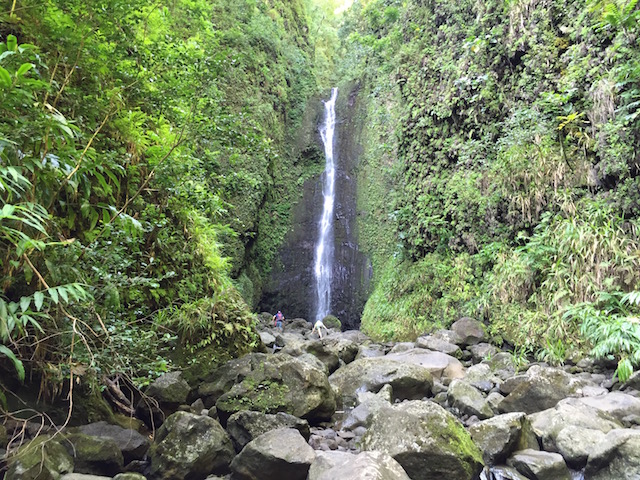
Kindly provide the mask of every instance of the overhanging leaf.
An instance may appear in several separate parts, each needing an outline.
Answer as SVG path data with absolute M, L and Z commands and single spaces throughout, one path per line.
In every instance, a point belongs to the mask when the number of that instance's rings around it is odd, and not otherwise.
M 16 356 L 9 348 L 4 345 L 0 345 L 0 352 L 9 358 L 13 363 L 15 369 L 18 375 L 19 381 L 23 382 L 25 378 L 25 372 L 23 363 Z
M 10 88 L 12 84 L 11 77 L 10 73 L 4 68 L 0 66 L 0 87 L 5 88 Z

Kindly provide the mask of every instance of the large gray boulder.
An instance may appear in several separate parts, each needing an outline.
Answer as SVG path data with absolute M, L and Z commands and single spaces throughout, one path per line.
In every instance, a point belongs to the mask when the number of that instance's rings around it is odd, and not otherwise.
M 150 450 L 151 468 L 150 473 L 152 478 L 160 480 L 173 480 L 177 478 L 187 478 L 196 480 L 203 479 L 209 474 L 226 472 L 235 453 L 230 439 L 228 435 L 217 421 L 209 417 L 196 415 L 185 412 L 177 412 L 169 417 L 158 431 L 156 437 L 156 441 Z
M 430 395 L 433 384 L 433 378 L 428 369 L 411 363 L 405 363 L 391 359 L 387 357 L 365 358 L 359 359 L 341 368 L 329 377 L 329 381 L 336 393 L 337 398 L 347 405 L 355 404 L 357 392 L 366 391 L 377 393 L 384 385 L 388 384 L 392 386 L 394 398 L 399 399 L 419 399 Z
M 489 359 L 500 352 L 498 348 L 486 342 L 482 342 L 475 345 L 468 346 L 468 350 L 472 353 L 472 359 L 474 363 L 479 363 L 486 359 Z
M 279 429 L 267 432 L 248 443 L 244 449 L 236 456 L 231 464 L 234 479 L 243 480 L 306 480 L 311 465 L 315 459 L 315 452 L 307 443 L 298 430 L 292 429 Z
M 340 364 L 340 357 L 336 351 L 328 347 L 328 345 L 320 341 L 311 341 L 306 344 L 306 352 L 311 354 L 318 358 L 325 366 L 328 374 L 332 373 L 337 370 Z
M 493 416 L 493 412 L 486 399 L 478 389 L 462 380 L 456 380 L 452 381 L 448 389 L 447 394 L 449 404 L 464 414 L 477 416 L 480 420 L 484 420 Z
M 464 381 L 484 392 L 490 391 L 497 385 L 501 383 L 501 379 L 493 374 L 489 365 L 483 363 L 479 363 L 468 368 L 465 373 Z
M 584 384 L 582 380 L 576 378 L 560 369 L 535 365 L 527 371 L 526 376 L 520 377 L 520 381 L 517 385 L 505 398 L 499 405 L 499 409 L 502 413 L 517 412 L 533 413 L 553 407 L 561 400 L 567 397 L 576 396 Z
M 385 358 L 408 364 L 420 366 L 429 370 L 434 378 L 444 381 L 445 379 L 450 380 L 464 377 L 465 369 L 459 360 L 452 356 L 441 352 L 431 351 L 421 348 L 412 348 L 408 350 L 396 353 L 390 353 Z
M 228 419 L 227 430 L 238 452 L 248 443 L 266 432 L 283 428 L 293 428 L 299 431 L 307 441 L 310 436 L 310 428 L 308 422 L 291 415 L 281 412 L 275 414 L 265 414 L 261 412 L 249 411 L 241 411 L 234 414 Z
M 585 480 L 640 480 L 640 431 L 628 429 L 611 430 L 602 442 L 598 443 L 590 453 L 585 471 Z
M 607 413 L 614 417 L 619 421 L 625 423 L 627 419 L 636 418 L 640 417 L 640 398 L 635 397 L 627 393 L 617 391 L 608 393 L 602 396 L 580 397 L 579 402 Z
M 310 421 L 322 421 L 329 420 L 335 411 L 335 397 L 324 371 L 310 362 L 282 353 L 274 355 L 255 353 L 228 362 L 216 372 L 217 379 L 200 387 L 200 394 L 205 397 L 205 405 L 209 406 L 214 398 L 218 413 L 223 423 L 233 413 L 243 410 L 254 410 L 269 413 L 285 412 Z
M 380 452 L 362 452 L 356 455 L 347 452 L 329 451 L 317 451 L 316 458 L 309 471 L 308 480 L 333 480 L 337 479 L 360 480 L 411 480 L 399 463 L 387 454 Z
M 570 425 L 561 430 L 557 435 L 555 439 L 555 443 L 558 451 L 563 457 L 568 465 L 576 469 L 581 469 L 587 462 L 588 457 L 596 448 L 601 443 L 605 441 L 606 435 L 603 431 Z
M 131 429 L 126 429 L 116 425 L 111 425 L 103 421 L 78 427 L 78 431 L 83 434 L 104 439 L 110 439 L 114 441 L 122 453 L 125 465 L 134 460 L 142 460 L 145 456 L 150 446 L 148 438 Z
M 370 420 L 373 414 L 379 409 L 391 405 L 393 392 L 391 386 L 387 384 L 376 394 L 369 392 L 359 392 L 357 395 L 357 401 L 358 405 L 350 411 L 346 418 L 340 423 L 343 430 L 354 430 L 360 427 L 368 428 L 370 425 Z
M 460 338 L 461 344 L 466 346 L 470 345 L 474 345 L 487 340 L 485 329 L 483 324 L 469 317 L 463 317 L 451 325 L 450 330 L 452 331 Z
M 431 335 L 424 335 L 416 339 L 415 346 L 419 348 L 423 348 L 444 353 L 459 358 L 462 356 L 462 352 L 459 346 L 438 337 Z
M 122 471 L 124 463 L 123 455 L 119 447 L 114 440 L 110 438 L 96 437 L 85 435 L 81 433 L 75 433 L 66 436 L 64 444 L 68 452 L 74 458 L 74 472 L 90 474 L 103 475 L 111 477 Z
M 582 403 L 582 399 L 568 398 L 560 402 L 553 408 L 538 412 L 529 416 L 534 432 L 541 442 L 544 450 L 558 451 L 567 459 L 574 462 L 585 461 L 591 447 L 592 432 L 596 431 L 605 434 L 614 429 L 621 428 L 622 424 L 605 411 L 599 410 L 589 405 Z M 563 430 L 571 426 L 576 427 L 585 438 L 576 438 L 570 450 L 565 450 L 566 442 L 559 443 L 558 440 Z M 562 438 L 566 438 L 566 432 Z M 582 450 L 582 455 L 578 452 Z
M 556 453 L 528 449 L 516 452 L 508 459 L 507 464 L 515 468 L 523 475 L 532 480 L 571 480 L 571 474 L 561 455 Z
M 343 362 L 346 364 L 351 363 L 355 358 L 358 353 L 359 347 L 359 343 L 341 333 L 342 335 L 332 336 L 323 340 L 323 344 L 325 349 L 334 354 Z
M 150 427 L 155 429 L 160 426 L 167 416 L 176 411 L 178 407 L 186 402 L 191 389 L 187 382 L 182 377 L 182 373 L 178 371 L 166 373 L 150 384 L 145 393 L 136 406 L 136 416 L 141 419 Z
M 481 453 L 471 439 L 469 434 L 454 416 L 435 403 L 428 401 L 410 401 L 382 408 L 373 413 L 370 427 L 362 438 L 361 447 L 363 451 L 379 451 L 389 454 L 401 464 L 412 480 L 440 480 L 444 478 L 454 478 L 458 480 L 471 480 L 476 478 L 483 467 Z
M 175 406 L 186 403 L 190 390 L 190 386 L 182 377 L 182 373 L 177 371 L 164 374 L 151 383 L 145 393 L 149 396 L 157 400 L 161 405 L 164 404 Z
M 483 458 L 486 463 L 492 465 L 503 463 L 515 451 L 529 449 L 539 450 L 538 443 L 526 414 L 520 412 L 501 415 L 477 423 L 469 427 L 469 432 L 475 444 L 479 447 L 483 454 Z
M 383 345 L 377 344 L 370 344 L 366 345 L 359 345 L 357 354 L 356 359 L 362 358 L 381 357 L 388 353 L 389 348 Z
M 8 461 L 8 470 L 5 476 L 5 480 L 59 480 L 62 475 L 73 472 L 73 460 L 66 450 L 57 440 L 46 435 L 42 435 L 21 447 L 16 454 L 10 457 Z

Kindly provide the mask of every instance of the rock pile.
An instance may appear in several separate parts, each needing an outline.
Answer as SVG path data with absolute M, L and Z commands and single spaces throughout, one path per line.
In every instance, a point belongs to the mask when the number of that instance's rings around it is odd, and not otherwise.
M 178 372 L 169 373 L 151 385 L 136 410 L 138 417 L 156 428 L 152 441 L 137 431 L 101 422 L 47 435 L 40 435 L 9 455 L 5 479 L 96 480 L 110 478 L 121 480 L 235 479 L 240 480 L 300 479 L 319 480 L 339 478 L 393 480 L 552 479 L 640 480 L 640 379 L 636 376 L 625 385 L 613 384 L 610 374 L 590 365 L 557 368 L 535 363 L 517 372 L 514 356 L 488 343 L 482 323 L 464 317 L 447 330 L 423 336 L 411 343 L 377 344 L 358 331 L 341 332 L 334 330 L 322 341 L 311 335 L 311 325 L 300 319 L 290 322 L 285 333 L 273 330 L 266 320 L 261 327 L 261 338 L 268 353 L 252 353 L 213 369 L 200 385 L 189 385 Z M 0 448 L 6 448 L 7 433 L 0 429 Z

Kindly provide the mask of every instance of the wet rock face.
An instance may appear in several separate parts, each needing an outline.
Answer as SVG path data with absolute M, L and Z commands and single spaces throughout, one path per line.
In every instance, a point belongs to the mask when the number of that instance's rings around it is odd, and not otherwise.
M 359 248 L 356 224 L 356 201 L 357 195 L 356 168 L 360 157 L 359 132 L 362 128 L 357 119 L 357 87 L 350 89 L 346 88 L 339 91 L 336 108 L 337 120 L 335 146 L 335 154 L 337 166 L 334 229 L 334 257 L 331 313 L 340 319 L 344 330 L 359 328 L 361 314 L 369 292 L 369 283 L 372 273 L 369 261 Z M 301 199 L 294 207 L 292 214 L 292 226 L 281 248 L 269 282 L 264 288 L 259 308 L 266 311 L 282 310 L 286 316 L 313 319 L 315 310 L 315 288 L 313 266 L 318 233 L 318 224 L 323 206 L 321 175 L 310 179 L 302 185 Z M 317 128 L 312 138 L 307 139 L 310 144 L 306 151 L 314 151 L 314 162 L 324 165 L 323 147 Z M 323 105 L 319 98 L 316 104 L 307 115 L 315 116 L 315 126 L 320 125 L 323 119 Z

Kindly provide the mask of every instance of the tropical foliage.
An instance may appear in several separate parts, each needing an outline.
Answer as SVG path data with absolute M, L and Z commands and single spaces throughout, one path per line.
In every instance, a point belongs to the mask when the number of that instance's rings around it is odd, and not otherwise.
M 369 123 L 378 124 L 380 107 L 397 117 L 397 129 L 378 129 L 370 135 L 377 139 L 366 146 L 365 158 L 384 158 L 378 145 L 387 145 L 387 152 L 396 152 L 397 161 L 384 170 L 372 159 L 363 176 L 390 193 L 386 208 L 366 192 L 362 193 L 364 210 L 395 225 L 365 238 L 376 262 L 377 286 L 363 314 L 363 329 L 376 336 L 402 338 L 448 324 L 463 314 L 484 319 L 496 335 L 538 354 L 541 359 L 557 363 L 577 354 L 613 355 L 622 361 L 618 374 L 623 379 L 639 361 L 630 354 L 640 346 L 633 332 L 637 305 L 625 304 L 625 310 L 605 307 L 601 298 L 618 297 L 639 288 L 638 218 L 640 214 L 639 113 L 638 24 L 640 15 L 636 1 L 548 2 L 440 2 L 364 0 L 355 3 L 340 34 L 345 42 L 346 74 L 365 77 L 370 95 Z M 389 250 L 389 245 L 398 245 L 392 257 L 375 253 Z
M 0 363 L 3 388 L 13 385 L 9 378 L 41 380 L 41 395 L 49 398 L 67 392 L 77 381 L 98 388 L 103 375 L 125 373 L 140 386 L 172 366 L 172 362 L 196 362 L 200 351 L 208 348 L 207 361 L 247 351 L 257 346 L 251 310 L 287 225 L 288 207 L 295 192 L 295 181 L 306 174 L 304 165 L 296 164 L 296 151 L 291 146 L 308 96 L 316 92 L 307 14 L 303 1 L 226 1 L 180 0 L 161 5 L 151 0 L 69 1 L 18 0 L 0 8 L 0 285 Z

